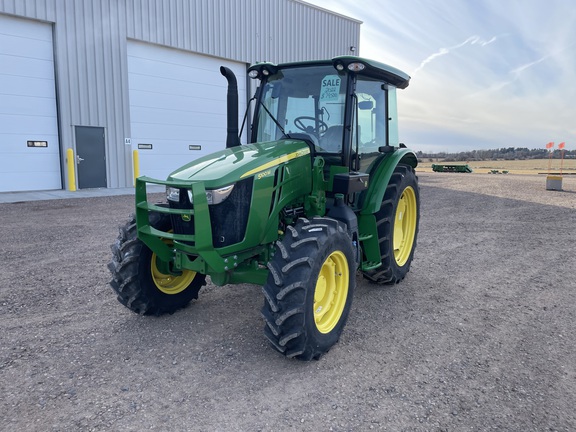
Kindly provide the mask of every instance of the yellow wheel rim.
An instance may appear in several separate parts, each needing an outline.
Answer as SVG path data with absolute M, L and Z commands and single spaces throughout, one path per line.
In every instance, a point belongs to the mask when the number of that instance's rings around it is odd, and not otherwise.
M 316 285 L 314 293 L 314 318 L 317 329 L 322 333 L 326 334 L 333 330 L 339 321 L 345 307 L 348 295 L 349 275 L 350 277 L 348 262 L 345 255 L 339 251 L 335 251 L 326 259 L 321 268 Z
M 174 295 L 183 292 L 192 282 L 196 276 L 196 272 L 189 270 L 183 270 L 180 275 L 165 274 L 160 271 L 157 266 L 157 257 L 155 253 L 153 253 L 151 259 L 151 273 L 153 282 L 159 290 L 165 294 Z M 172 242 L 165 241 L 165 242 L 171 246 Z
M 410 256 L 413 247 L 416 231 L 417 209 L 416 193 L 410 185 L 403 192 L 399 200 L 395 216 L 393 238 L 394 257 L 398 266 L 402 266 L 406 264 Z

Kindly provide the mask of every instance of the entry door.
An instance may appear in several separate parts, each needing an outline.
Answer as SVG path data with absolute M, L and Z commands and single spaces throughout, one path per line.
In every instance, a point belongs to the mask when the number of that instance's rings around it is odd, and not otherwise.
M 105 149 L 104 128 L 98 127 L 93 127 L 75 126 L 76 150 L 76 163 L 79 189 L 92 188 L 107 188 Z

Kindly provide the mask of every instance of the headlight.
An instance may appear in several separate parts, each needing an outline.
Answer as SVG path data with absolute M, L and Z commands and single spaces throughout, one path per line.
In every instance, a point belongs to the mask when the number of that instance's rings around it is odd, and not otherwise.
M 179 202 L 180 190 L 180 189 L 167 186 L 166 189 L 166 196 L 167 200 L 172 201 Z
M 230 185 L 218 189 L 210 190 L 206 190 L 206 195 L 207 201 L 209 205 L 213 205 L 218 204 L 226 200 L 231 193 L 235 185 Z M 166 192 L 166 196 L 169 201 L 179 202 L 180 194 L 180 189 L 168 186 L 167 185 Z M 192 191 L 188 189 L 187 192 L 190 203 L 193 203 L 193 196 Z
M 206 190 L 206 194 L 207 200 L 209 205 L 218 204 L 226 200 L 231 193 L 235 185 L 230 185 L 222 188 L 211 190 Z
M 365 69 L 366 66 L 362 63 L 358 62 L 353 62 L 355 63 L 350 63 L 347 67 L 350 71 L 355 72 L 359 72 Z

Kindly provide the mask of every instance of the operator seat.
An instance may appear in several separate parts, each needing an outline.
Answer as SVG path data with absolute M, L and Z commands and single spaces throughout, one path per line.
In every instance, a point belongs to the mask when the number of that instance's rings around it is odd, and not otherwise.
M 343 125 L 334 125 L 329 127 L 326 131 L 320 138 L 319 143 L 320 151 L 323 151 L 333 153 L 341 153 L 342 149 L 343 129 Z

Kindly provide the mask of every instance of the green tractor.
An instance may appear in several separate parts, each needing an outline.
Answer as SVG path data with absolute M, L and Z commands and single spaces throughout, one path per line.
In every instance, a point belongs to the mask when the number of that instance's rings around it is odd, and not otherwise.
M 228 83 L 228 132 L 225 149 L 198 159 L 172 172 L 165 181 L 140 176 L 135 183 L 136 215 L 121 228 L 109 267 L 113 276 L 111 284 L 121 303 L 136 313 L 147 315 L 171 314 L 195 300 L 208 275 L 214 285 L 249 283 L 263 286 L 264 304 L 262 308 L 265 335 L 276 350 L 288 357 L 304 360 L 318 359 L 339 340 L 350 311 L 357 272 L 376 284 L 396 284 L 405 278 L 413 258 L 419 223 L 419 190 L 415 171 L 417 156 L 398 141 L 396 90 L 408 87 L 410 76 L 383 63 L 352 56 L 341 56 L 334 59 L 280 64 L 258 63 L 248 68 L 249 77 L 259 81 L 252 104 L 253 120 L 248 132 L 250 143 L 241 145 L 239 138 L 237 85 L 235 76 L 228 68 L 220 68 Z M 152 203 L 146 185 L 165 185 L 167 201 Z

